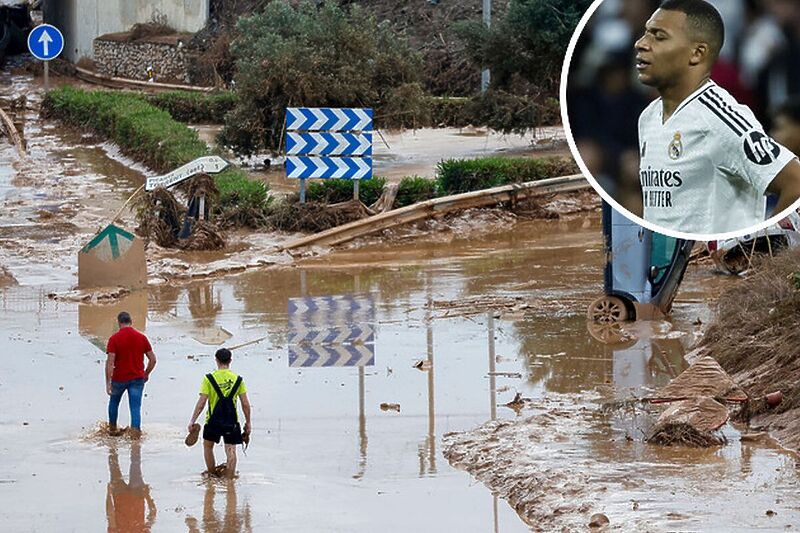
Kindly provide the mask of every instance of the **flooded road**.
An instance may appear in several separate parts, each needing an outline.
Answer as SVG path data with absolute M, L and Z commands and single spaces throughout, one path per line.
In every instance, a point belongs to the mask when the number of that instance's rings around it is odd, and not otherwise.
M 0 428 L 4 461 L 0 471 L 0 495 L 15 500 L 14 510 L 0 510 L 0 519 L 13 530 L 101 530 L 117 511 L 107 509 L 108 494 L 123 491 L 136 515 L 146 521 L 153 500 L 153 531 L 259 531 L 269 527 L 284 531 L 440 531 L 524 531 L 528 529 L 508 504 L 465 473 L 450 466 L 441 451 L 443 434 L 470 430 L 490 420 L 520 420 L 513 410 L 503 407 L 518 392 L 534 401 L 560 402 L 572 410 L 588 407 L 595 414 L 603 401 L 627 397 L 629 391 L 664 384 L 684 367 L 682 356 L 693 336 L 695 320 L 707 321 L 711 310 L 694 298 L 728 281 L 693 267 L 671 322 L 658 322 L 639 332 L 641 339 L 614 349 L 593 339 L 586 331 L 584 307 L 600 287 L 601 244 L 596 214 L 574 220 L 522 223 L 507 232 L 478 239 L 410 244 L 388 248 L 354 250 L 305 263 L 298 268 L 266 270 L 178 287 L 155 287 L 108 306 L 55 302 L 43 296 L 47 288 L 23 286 L 2 291 L 0 336 L 9 356 L 0 386 L 0 402 L 21 407 L 5 411 Z M 649 530 L 733 530 L 735 526 L 779 530 L 800 520 L 794 459 L 769 446 L 737 443 L 735 430 L 726 430 L 733 444 L 718 450 L 662 451 L 624 440 L 630 421 L 620 416 L 581 416 L 544 437 L 540 450 L 560 479 L 576 478 L 606 488 L 585 498 L 616 520 L 633 520 L 630 502 L 638 502 L 635 519 Z M 267 337 L 234 352 L 234 368 L 245 377 L 254 410 L 255 438 L 239 465 L 241 477 L 232 485 L 203 483 L 201 450 L 183 446 L 183 433 L 202 375 L 212 368 L 213 342 L 232 346 Z M 375 333 L 371 364 L 347 367 L 343 357 L 324 367 L 292 367 L 290 298 L 357 295 L 373 301 Z M 112 332 L 115 314 L 124 307 L 150 338 L 160 359 L 144 398 L 144 440 L 138 445 L 94 437 L 96 425 L 104 419 L 106 398 L 102 388 L 102 345 Z M 529 307 L 490 305 L 465 310 L 458 302 L 516 301 L 521 296 Z M 138 480 L 138 464 L 146 489 L 130 489 L 130 476 Z M 380 409 L 383 404 L 399 404 L 400 411 Z M 47 506 L 38 496 L 48 493 Z
M 612 347 L 595 340 L 584 321 L 586 305 L 601 292 L 603 259 L 599 214 L 592 213 L 561 220 L 510 223 L 469 234 L 442 232 L 386 243 L 377 241 L 283 266 L 179 285 L 159 284 L 109 305 L 53 301 L 46 294 L 69 290 L 75 282 L 75 252 L 101 221 L 112 215 L 147 172 L 116 157 L 111 148 L 31 116 L 26 134 L 33 164 L 4 168 L 15 157 L 0 143 L 0 263 L 10 267 L 21 286 L 0 288 L 0 343 L 6 356 L 0 383 L 0 451 L 0 499 L 14 503 L 0 508 L 1 529 L 11 531 L 198 531 L 399 532 L 416 531 L 515 532 L 553 529 L 519 516 L 503 497 L 503 486 L 477 480 L 444 458 L 445 435 L 487 426 L 502 431 L 511 449 L 490 448 L 473 463 L 490 459 L 498 473 L 537 481 L 543 510 L 564 519 L 551 525 L 572 530 L 585 528 L 585 513 L 604 512 L 618 531 L 785 531 L 800 525 L 796 459 L 767 443 L 742 443 L 735 428 L 726 426 L 727 447 L 696 451 L 656 449 L 640 443 L 638 413 L 602 412 L 601 405 L 663 385 L 686 366 L 683 356 L 713 313 L 706 300 L 731 283 L 702 264 L 690 267 L 670 320 L 636 325 L 629 341 Z M 254 435 L 235 482 L 203 482 L 201 447 L 187 448 L 182 441 L 202 376 L 213 368 L 213 353 L 219 345 L 235 347 L 233 369 L 244 376 L 254 411 Z M 160 362 L 145 389 L 142 442 L 100 436 L 107 400 L 103 386 L 103 348 L 123 308 L 150 338 Z M 323 348 L 290 341 L 346 319 L 371 335 L 361 344 Z M 529 402 L 519 414 L 505 405 L 518 393 Z M 533 458 L 524 466 L 510 460 L 523 448 Z M 30 199 L 53 211 L 56 217 L 39 214 Z M 349 302 L 343 313 L 329 313 L 334 302 Z M 547 425 L 527 418 L 547 414 Z

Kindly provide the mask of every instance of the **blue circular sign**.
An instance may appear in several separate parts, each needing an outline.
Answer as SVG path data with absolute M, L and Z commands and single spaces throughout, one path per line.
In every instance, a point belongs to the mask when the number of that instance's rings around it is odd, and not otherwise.
M 54 26 L 47 24 L 41 24 L 33 29 L 29 34 L 28 39 L 28 48 L 31 54 L 38 59 L 45 61 L 53 60 L 63 51 L 64 45 L 64 39 L 62 34 L 59 29 Z

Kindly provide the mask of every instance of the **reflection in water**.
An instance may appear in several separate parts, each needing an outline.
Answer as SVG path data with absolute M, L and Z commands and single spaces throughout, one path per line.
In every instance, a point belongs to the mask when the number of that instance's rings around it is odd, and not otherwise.
M 365 370 L 364 366 L 358 366 L 358 373 L 359 399 L 359 420 L 358 424 L 359 428 L 359 457 L 357 473 L 353 475 L 353 479 L 359 479 L 363 477 L 366 470 L 367 460 L 367 450 L 368 440 L 366 428 L 365 403 Z
M 488 343 L 489 373 L 490 395 L 490 418 L 492 421 L 496 420 L 497 416 L 496 362 L 495 343 L 495 337 L 494 316 L 491 310 L 487 315 Z M 493 533 L 499 533 L 498 496 L 493 493 Z
M 188 516 L 185 520 L 189 533 L 237 533 L 244 532 L 249 533 L 253 532 L 251 517 L 251 511 L 249 503 L 245 503 L 241 510 L 238 507 L 235 480 L 227 480 L 223 481 L 210 479 L 206 481 L 202 518 L 199 522 L 194 516 Z M 221 517 L 216 507 L 216 494 L 224 487 L 225 496 L 224 511 Z
M 190 285 L 187 290 L 189 312 L 194 319 L 197 325 L 203 327 L 208 327 L 213 325 L 217 316 L 222 309 L 222 303 L 218 294 L 215 295 L 213 282 L 203 282 Z
M 80 335 L 104 352 L 106 348 L 106 344 L 110 336 L 117 332 L 118 328 L 117 316 L 119 312 L 126 311 L 132 316 L 132 326 L 142 333 L 146 332 L 147 316 L 148 294 L 147 290 L 137 290 L 112 303 L 102 305 L 81 303 L 78 307 L 78 327 Z
M 580 315 L 518 321 L 514 327 L 520 342 L 520 353 L 527 357 L 530 382 L 543 384 L 548 391 L 562 393 L 577 393 L 601 384 L 613 384 L 619 398 L 642 395 L 643 389 L 653 389 L 663 386 L 688 366 L 683 358 L 685 351 L 683 337 L 675 338 L 658 330 L 669 323 L 655 322 L 627 324 L 617 331 L 600 331 L 588 324 L 588 335 L 577 332 L 587 331 L 586 319 Z
M 419 476 L 423 478 L 426 474 L 433 475 L 437 474 L 436 461 L 435 409 L 434 375 L 433 325 L 431 317 L 432 301 L 429 283 L 426 313 L 427 368 L 428 420 L 428 432 L 423 442 L 418 446 L 419 468 Z
M 110 479 L 107 489 L 106 502 L 106 512 L 109 532 L 149 532 L 155 521 L 157 509 L 150 493 L 150 488 L 143 480 L 141 465 L 141 446 L 139 442 L 132 440 L 130 452 L 130 467 L 127 484 L 124 480 L 119 461 L 116 445 L 112 445 L 109 449 L 108 463 Z

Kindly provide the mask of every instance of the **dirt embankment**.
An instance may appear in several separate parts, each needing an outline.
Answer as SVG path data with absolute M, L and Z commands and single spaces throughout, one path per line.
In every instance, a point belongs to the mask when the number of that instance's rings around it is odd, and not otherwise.
M 747 418 L 756 429 L 768 429 L 786 447 L 800 451 L 800 248 L 763 262 L 749 277 L 719 297 L 717 318 L 707 331 L 700 344 L 703 351 L 718 360 L 720 364 L 747 393 L 753 399 L 747 409 Z M 782 391 L 783 401 L 773 408 L 768 408 L 761 398 L 772 391 Z

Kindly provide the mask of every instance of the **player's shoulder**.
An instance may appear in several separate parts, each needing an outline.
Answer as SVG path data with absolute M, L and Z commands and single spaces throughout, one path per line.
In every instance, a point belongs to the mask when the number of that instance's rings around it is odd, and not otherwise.
M 653 120 L 657 118 L 660 120 L 659 106 L 660 106 L 662 101 L 661 98 L 657 98 L 651 102 L 645 108 L 641 113 L 639 119 L 640 124 L 646 121 Z
M 703 119 L 715 131 L 733 134 L 740 137 L 750 131 L 763 129 L 762 127 L 749 107 L 738 102 L 735 97 L 722 87 L 716 84 L 712 83 L 697 95 L 693 102 L 697 116 Z

